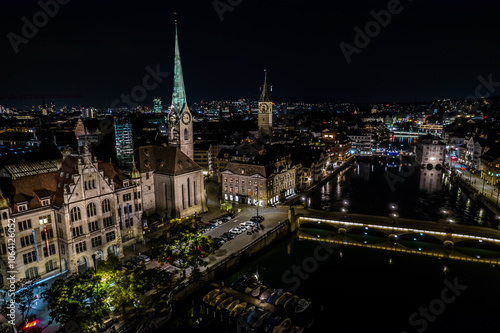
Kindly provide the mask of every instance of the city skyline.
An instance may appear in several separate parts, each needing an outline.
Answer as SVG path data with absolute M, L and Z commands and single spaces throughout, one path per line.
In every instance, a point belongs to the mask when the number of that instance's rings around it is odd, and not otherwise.
M 58 105 L 90 105 L 102 108 L 111 107 L 116 99 L 142 84 L 144 77 L 153 71 L 163 73 L 154 89 L 149 90 L 140 105 L 152 106 L 153 97 L 161 97 L 164 105 L 169 105 L 173 71 L 174 11 L 178 12 L 180 48 L 186 68 L 185 73 L 189 103 L 230 98 L 258 99 L 263 69 L 268 69 L 274 99 L 298 99 L 337 100 L 349 102 L 413 102 L 437 99 L 476 96 L 476 87 L 485 79 L 491 85 L 480 90 L 481 95 L 496 94 L 499 66 L 495 60 L 500 53 L 500 48 L 492 42 L 499 25 L 494 21 L 495 5 L 492 1 L 481 1 L 471 6 L 464 1 L 455 2 L 453 8 L 443 3 L 382 1 L 351 4 L 343 1 L 333 12 L 319 2 L 307 4 L 296 2 L 233 2 L 233 7 L 224 1 L 207 2 L 159 4 L 148 1 L 137 7 L 130 1 L 101 3 L 91 2 L 67 2 L 60 0 L 55 8 L 51 1 L 4 5 L 4 48 L 0 51 L 4 62 L 3 71 L 9 79 L 0 84 L 1 105 L 18 107 L 39 104 L 41 100 L 11 100 L 10 96 L 39 95 L 74 95 L 82 97 L 55 100 Z M 35 20 L 41 21 L 29 37 L 25 27 Z M 478 15 L 470 7 L 478 9 Z

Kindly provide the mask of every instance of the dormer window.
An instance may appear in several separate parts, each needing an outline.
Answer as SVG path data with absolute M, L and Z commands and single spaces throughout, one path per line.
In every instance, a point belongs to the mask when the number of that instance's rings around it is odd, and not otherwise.
M 18 204 L 18 211 L 26 211 L 28 209 L 28 205 L 26 204 Z
M 129 186 L 129 181 L 128 180 L 124 180 L 123 183 L 124 186 Z
M 42 206 L 46 206 L 50 205 L 50 199 L 44 199 L 46 200 L 42 200 Z

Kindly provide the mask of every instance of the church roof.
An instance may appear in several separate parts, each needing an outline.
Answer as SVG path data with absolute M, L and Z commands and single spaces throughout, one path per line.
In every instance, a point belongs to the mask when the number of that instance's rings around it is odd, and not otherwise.
M 261 98 L 260 96 L 259 102 L 270 102 L 269 90 L 267 82 L 267 71 L 265 71 L 265 76 L 264 85 L 262 91 Z
M 175 25 L 175 46 L 174 69 L 174 82 L 172 100 L 172 105 L 177 113 L 179 114 L 184 111 L 184 107 L 186 103 L 186 94 L 183 75 L 179 46 L 178 37 L 177 26 L 177 22 Z
M 178 147 L 151 146 L 146 146 L 135 149 L 134 154 L 137 169 L 142 173 L 151 172 L 151 171 L 156 173 L 175 176 L 195 171 L 199 171 L 203 169 L 185 154 Z

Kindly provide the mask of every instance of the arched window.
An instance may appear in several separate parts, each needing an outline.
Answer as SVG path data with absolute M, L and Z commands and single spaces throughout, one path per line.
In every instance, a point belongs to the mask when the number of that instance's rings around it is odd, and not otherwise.
M 81 212 L 79 208 L 77 207 L 73 207 L 71 211 L 71 222 L 75 222 L 81 220 Z
M 38 272 L 37 267 L 32 267 L 25 271 L 26 277 L 28 279 L 32 279 L 38 276 Z
M 91 203 L 87 205 L 87 217 L 92 217 L 96 215 L 96 207 L 94 203 Z
M 186 128 L 184 131 L 184 140 L 189 140 L 188 135 L 188 131 Z
M 108 199 L 104 199 L 102 202 L 102 212 L 105 213 L 111 211 L 110 201 Z

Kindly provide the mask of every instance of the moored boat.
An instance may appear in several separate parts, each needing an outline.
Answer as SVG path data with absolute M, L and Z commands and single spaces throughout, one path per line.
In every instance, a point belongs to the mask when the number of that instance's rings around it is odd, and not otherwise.
M 300 299 L 295 307 L 295 311 L 296 313 L 300 313 L 304 311 L 311 306 L 311 302 L 310 300 Z
M 231 288 L 235 289 L 246 280 L 249 278 L 245 275 L 243 275 L 243 276 L 234 281 L 231 285 Z
M 254 312 L 256 308 L 253 305 L 247 308 L 243 311 L 242 310 L 241 314 L 240 314 L 242 318 L 246 321 L 249 316 Z
M 283 306 L 285 310 L 290 311 L 294 311 L 295 307 L 299 301 L 301 299 L 297 296 L 294 296 L 290 298 L 285 302 L 284 306 Z
M 287 331 L 291 326 L 292 322 L 290 318 L 286 318 L 277 326 L 275 326 L 272 332 L 275 333 L 283 333 Z
M 203 297 L 203 301 L 207 303 L 211 303 L 209 302 L 218 295 L 220 291 L 220 289 L 214 289 L 208 293 Z
M 265 291 L 267 288 L 267 287 L 263 285 L 260 285 L 254 289 L 251 293 L 252 296 L 255 297 L 259 297 L 261 293 Z
M 211 306 L 215 306 L 217 305 L 225 299 L 226 295 L 225 293 L 221 293 L 212 299 L 209 304 Z
M 275 302 L 275 305 L 279 306 L 283 306 L 288 299 L 293 297 L 293 296 L 290 292 L 286 292 L 278 298 Z
M 259 297 L 260 300 L 262 301 L 266 301 L 269 297 L 273 291 L 273 290 L 269 288 L 267 289 L 263 292 L 262 293 Z
M 219 310 L 226 308 L 233 300 L 233 296 L 232 296 L 225 298 L 223 301 L 218 304 L 216 309 Z
M 240 300 L 236 299 L 237 300 L 232 301 L 226 308 L 227 311 L 231 312 L 234 308 L 234 307 L 240 303 Z
M 283 295 L 283 289 L 277 289 L 270 295 L 267 301 L 269 303 L 274 304 L 277 299 Z
M 244 291 L 246 287 L 247 287 L 256 283 L 257 281 L 255 277 L 253 276 L 252 276 L 241 283 L 238 287 L 239 290 Z
M 236 317 L 246 308 L 247 304 L 246 302 L 245 302 L 237 304 L 232 310 L 231 309 L 230 315 L 234 317 Z

